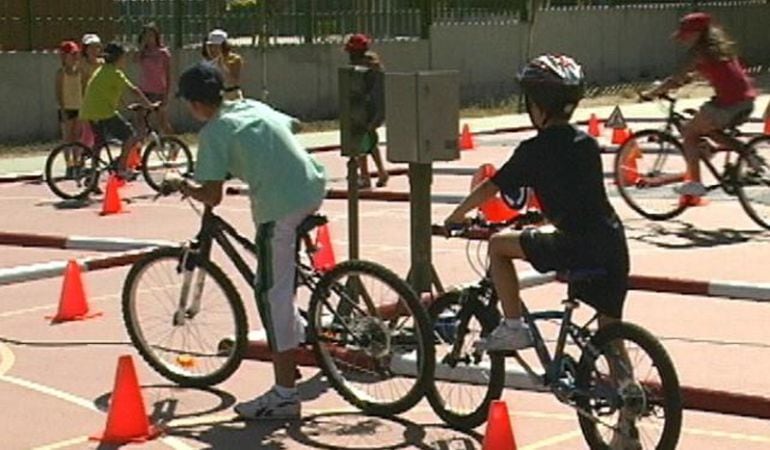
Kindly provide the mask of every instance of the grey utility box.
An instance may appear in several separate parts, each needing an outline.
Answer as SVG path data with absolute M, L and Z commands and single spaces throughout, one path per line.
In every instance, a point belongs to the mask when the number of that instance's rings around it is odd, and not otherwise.
M 413 73 L 385 73 L 385 94 L 387 138 L 387 159 L 391 162 L 428 164 L 435 161 L 450 161 L 459 159 L 458 133 L 459 115 L 459 73 L 455 71 L 425 71 Z

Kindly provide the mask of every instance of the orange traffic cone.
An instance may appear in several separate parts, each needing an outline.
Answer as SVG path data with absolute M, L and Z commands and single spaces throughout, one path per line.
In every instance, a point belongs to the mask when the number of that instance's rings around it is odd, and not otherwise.
M 117 177 L 110 175 L 108 179 L 101 214 L 102 216 L 106 215 L 115 214 L 123 212 L 122 203 L 118 190 L 120 182 Z
M 630 131 L 626 128 L 617 128 L 613 130 L 612 140 L 612 144 L 617 145 L 622 145 L 631 135 Z
M 46 319 L 50 319 L 52 323 L 59 323 L 69 321 L 84 320 L 102 315 L 100 313 L 89 313 L 89 307 L 87 303 L 85 291 L 82 281 L 81 272 L 79 265 L 75 260 L 70 260 L 65 269 L 58 310 L 56 316 L 46 316 Z
M 638 171 L 637 163 L 640 153 L 639 151 L 632 150 L 625 158 L 621 167 L 621 179 L 625 186 L 632 186 L 636 185 L 640 178 Z
M 141 146 L 137 143 L 130 151 L 126 161 L 126 165 L 129 169 L 136 170 L 141 164 Z
M 325 272 L 331 270 L 336 264 L 336 260 L 328 226 L 328 223 L 318 228 L 315 241 L 316 250 L 312 256 L 312 263 L 314 268 L 320 272 Z
M 599 137 L 601 133 L 600 130 L 600 124 L 598 119 L 593 112 L 590 116 L 588 123 L 588 134 L 594 137 Z
M 141 394 L 132 358 L 128 355 L 119 356 L 114 388 L 111 397 L 105 431 L 101 435 L 89 437 L 90 439 L 110 444 L 121 444 L 143 442 L 157 437 L 161 432 L 158 428 L 150 425 Z
M 509 416 L 506 405 L 504 401 L 497 400 L 492 402 L 489 412 L 486 431 L 483 439 L 482 450 L 516 450 L 517 448 Z
M 489 222 L 496 223 L 505 222 L 519 215 L 518 211 L 510 208 L 498 195 L 489 199 L 482 204 L 479 209 L 483 215 L 485 220 Z
M 765 119 L 764 123 L 764 127 L 763 131 L 765 135 L 770 135 L 770 117 L 769 117 Z
M 468 124 L 465 124 L 463 127 L 460 139 L 460 150 L 471 150 L 475 148 L 475 145 L 472 134 L 471 135 L 470 130 Z

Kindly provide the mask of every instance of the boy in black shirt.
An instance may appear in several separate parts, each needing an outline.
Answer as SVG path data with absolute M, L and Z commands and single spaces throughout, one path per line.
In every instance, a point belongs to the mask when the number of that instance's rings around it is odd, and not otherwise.
M 599 145 L 594 139 L 572 127 L 568 122 L 584 92 L 583 70 L 574 60 L 565 56 L 543 55 L 531 61 L 518 75 L 518 80 L 525 95 L 528 113 L 533 124 L 539 131 L 537 136 L 522 143 L 494 177 L 479 185 L 444 222 L 449 226 L 464 222 L 466 214 L 499 192 L 516 198 L 521 187 L 532 187 L 538 196 L 545 216 L 553 226 L 515 231 L 502 231 L 489 239 L 490 273 L 506 319 L 485 338 L 475 344 L 486 351 L 512 351 L 532 346 L 532 338 L 528 328 L 521 320 L 521 300 L 517 276 L 512 259 L 527 259 L 540 273 L 555 270 L 588 270 L 602 274 L 580 298 L 600 312 L 599 323 L 600 327 L 620 319 L 627 289 L 629 262 L 623 226 L 609 202 L 605 191 Z

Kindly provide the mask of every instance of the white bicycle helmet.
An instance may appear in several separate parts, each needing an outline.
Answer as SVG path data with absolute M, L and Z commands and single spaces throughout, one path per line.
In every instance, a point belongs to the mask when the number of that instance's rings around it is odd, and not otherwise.
M 519 72 L 517 79 L 525 95 L 549 114 L 563 113 L 570 116 L 584 95 L 585 89 L 584 74 L 581 66 L 571 57 L 564 55 L 545 54 L 533 59 Z

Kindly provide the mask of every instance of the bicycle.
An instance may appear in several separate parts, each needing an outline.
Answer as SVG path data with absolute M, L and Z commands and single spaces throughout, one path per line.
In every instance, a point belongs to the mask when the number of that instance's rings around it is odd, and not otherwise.
M 104 172 L 113 175 L 117 173 L 117 158 L 113 154 L 112 146 L 118 147 L 117 155 L 120 154 L 121 142 L 114 140 L 106 140 L 98 135 L 92 149 L 79 142 L 70 142 L 62 144 L 54 149 L 46 159 L 44 176 L 46 183 L 53 193 L 64 200 L 80 200 L 97 191 L 99 180 Z M 141 171 L 144 179 L 153 190 L 158 191 L 166 173 L 171 170 L 187 175 L 193 172 L 193 158 L 189 147 L 177 137 L 161 135 L 157 129 L 151 125 L 150 116 L 158 107 L 148 108 L 140 104 L 131 104 L 128 109 L 139 114 L 144 124 L 145 139 L 149 141 L 141 155 Z
M 550 392 L 562 403 L 576 410 L 582 434 L 591 449 L 607 450 L 615 432 L 626 438 L 638 434 L 641 442 L 659 450 L 675 449 L 681 431 L 682 405 L 678 379 L 673 363 L 661 344 L 651 333 L 636 325 L 626 322 L 617 322 L 596 330 L 597 313 L 582 325 L 573 321 L 573 312 L 578 308 L 582 290 L 607 273 L 593 267 L 560 274 L 561 280 L 571 282 L 563 311 L 531 311 L 523 305 L 523 320 L 530 328 L 534 342 L 534 355 L 525 359 L 522 351 L 508 353 L 483 351 L 473 346 L 473 342 L 489 334 L 499 324 L 501 317 L 494 287 L 486 268 L 479 282 L 442 294 L 429 306 L 429 313 L 434 322 L 436 357 L 435 377 L 427 396 L 434 411 L 448 424 L 459 429 L 470 430 L 484 423 L 491 402 L 500 397 L 506 384 L 513 383 L 517 388 L 528 387 L 512 380 L 523 380 L 531 389 Z M 481 240 L 503 226 L 521 227 L 539 220 L 538 214 L 525 214 L 505 223 L 493 225 L 476 220 L 473 225 L 449 232 L 448 236 Z M 547 326 L 558 329 L 553 354 L 549 350 L 542 331 Z M 511 355 L 523 369 L 513 370 L 504 360 Z M 650 437 L 649 430 L 660 431 L 658 438 Z M 662 427 L 650 422 L 663 418 Z M 631 354 L 631 358 L 624 357 L 622 347 Z M 633 418 L 634 426 L 626 426 L 629 418 Z M 643 374 L 645 378 L 640 380 L 635 377 Z
M 408 410 L 421 400 L 425 388 L 432 376 L 434 358 L 429 317 L 415 293 L 407 283 L 385 267 L 373 262 L 354 260 L 341 262 L 324 274 L 309 262 L 315 250 L 310 234 L 312 230 L 327 223 L 325 216 L 311 214 L 298 228 L 296 289 L 305 288 L 298 295 L 298 303 L 308 300 L 306 340 L 311 343 L 316 360 L 332 387 L 346 400 L 366 413 L 376 415 L 394 415 Z M 238 369 L 247 346 L 247 318 L 241 298 L 230 279 L 211 258 L 213 244 L 217 243 L 248 284 L 253 286 L 254 274 L 232 243 L 231 239 L 255 256 L 257 247 L 206 206 L 202 213 L 190 200 L 191 205 L 201 217 L 201 227 L 195 239 L 178 247 L 160 248 L 135 263 L 127 275 L 122 294 L 123 319 L 132 342 L 146 362 L 162 376 L 182 386 L 205 387 L 221 383 Z M 306 258 L 301 257 L 300 242 L 304 247 Z
M 673 187 L 687 180 L 687 169 L 683 147 L 675 132 L 680 133 L 684 125 L 697 111 L 689 109 L 681 113 L 675 110 L 677 99 L 667 95 L 659 97 L 669 102 L 668 115 L 663 129 L 647 129 L 632 134 L 619 148 L 614 163 L 614 180 L 621 196 L 632 209 L 644 217 L 653 220 L 668 220 L 679 215 L 693 203 L 675 193 Z M 699 157 L 715 181 L 705 187 L 710 191 L 720 188 L 729 196 L 737 196 L 743 208 L 752 220 L 765 229 L 770 229 L 770 136 L 756 137 L 745 143 L 738 139 L 743 136 L 737 127 L 748 119 L 748 113 L 733 121 L 726 129 L 714 132 L 701 142 L 704 150 Z M 725 153 L 723 168 L 720 173 L 710 157 L 718 153 Z M 708 141 L 713 140 L 719 146 L 713 147 Z M 737 159 L 733 158 L 733 153 L 737 153 Z

